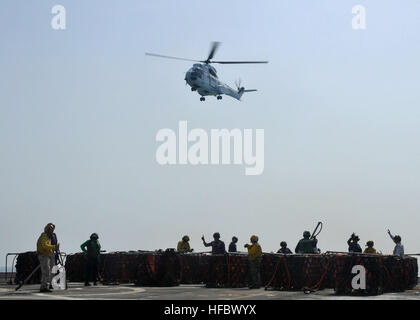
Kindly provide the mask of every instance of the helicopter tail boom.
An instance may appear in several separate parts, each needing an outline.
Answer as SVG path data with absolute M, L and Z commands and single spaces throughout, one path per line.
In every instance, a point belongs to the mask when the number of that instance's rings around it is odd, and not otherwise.
M 239 88 L 237 92 L 237 97 L 238 95 L 237 99 L 240 100 L 242 96 L 245 92 L 253 92 L 258 90 L 254 89 L 245 89 L 244 87 L 240 87 L 242 88 Z

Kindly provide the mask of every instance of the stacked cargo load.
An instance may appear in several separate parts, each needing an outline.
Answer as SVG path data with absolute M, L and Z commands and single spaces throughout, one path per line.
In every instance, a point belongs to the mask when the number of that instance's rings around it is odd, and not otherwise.
M 405 265 L 404 263 L 405 259 L 399 257 L 389 256 L 385 256 L 380 259 L 383 270 L 384 284 L 384 288 L 383 288 L 385 292 L 401 292 L 407 289 L 409 285 L 405 275 L 404 269 Z
M 183 253 L 179 255 L 180 257 L 181 277 L 180 284 L 200 284 L 205 282 L 205 274 L 203 268 L 204 259 L 202 258 L 202 254 L 192 253 Z
M 100 281 L 106 284 L 110 284 L 129 283 L 133 282 L 137 279 L 138 265 L 144 262 L 144 258 L 146 254 L 152 254 L 152 252 L 142 251 L 131 251 L 127 252 L 113 252 L 105 254 L 100 254 L 98 270 Z M 83 282 L 84 278 L 85 266 L 87 257 L 85 253 L 78 253 L 74 254 L 67 255 L 65 269 L 66 267 L 67 279 L 72 282 Z
M 349 294 L 355 291 L 352 286 L 352 279 L 357 275 L 352 272 L 354 266 L 359 265 L 363 266 L 366 271 L 366 293 L 377 294 L 384 292 L 397 292 L 414 288 L 417 284 L 417 276 L 418 270 L 417 259 L 407 256 L 403 258 L 397 256 L 383 255 L 336 253 L 302 255 L 298 254 L 283 255 L 283 254 L 266 253 L 262 255 L 261 270 L 261 284 L 276 290 L 302 290 L 313 291 L 325 288 L 333 288 L 337 294 Z M 172 286 L 181 284 L 197 284 L 204 283 L 208 287 L 237 288 L 248 286 L 248 255 L 241 253 L 232 253 L 220 255 L 211 255 L 190 253 L 180 254 L 171 250 L 161 251 L 152 252 L 144 251 L 115 252 L 100 255 L 99 276 L 101 281 L 105 284 L 134 283 L 140 286 Z M 67 279 L 72 282 L 84 282 L 85 253 L 80 253 L 67 255 L 66 264 Z M 24 280 L 39 264 L 36 252 L 26 252 L 18 255 L 16 266 L 16 283 Z M 40 283 L 40 270 L 30 279 L 29 283 Z
M 413 289 L 417 286 L 418 280 L 418 259 L 410 256 L 405 256 L 404 259 L 404 268 L 403 266 L 404 277 L 406 281 L 407 285 L 407 289 Z
M 290 271 L 289 266 L 286 255 L 280 254 L 276 254 L 272 253 L 270 254 L 264 254 L 262 258 L 261 269 L 261 280 L 267 289 L 269 287 L 276 290 L 292 290 L 292 280 Z
M 77 253 L 75 254 L 71 254 L 67 256 L 65 265 L 66 273 L 66 277 L 69 282 L 83 282 L 84 280 L 84 272 L 85 258 L 85 254 L 83 253 Z
M 148 253 L 142 256 L 142 260 L 137 263 L 137 272 L 135 284 L 139 286 L 176 286 L 180 284 L 181 274 L 180 254 L 175 252 L 173 249 L 169 249 L 163 252 Z
M 143 262 L 143 258 L 146 253 L 133 251 L 128 252 L 115 252 L 108 254 L 104 254 L 100 256 L 100 263 L 99 272 L 101 277 L 104 284 L 110 284 L 129 283 L 135 281 L 137 275 L 138 269 L 138 265 Z
M 134 283 L 145 286 L 150 285 L 162 286 L 163 284 L 174 285 L 170 283 L 178 282 L 180 270 L 178 261 L 177 254 L 172 251 L 163 252 L 161 251 L 156 252 L 146 251 L 130 251 L 128 252 L 113 252 L 105 254 L 101 254 L 98 268 L 100 281 L 104 284 Z M 87 256 L 83 253 L 76 254 L 68 255 L 66 263 L 67 278 L 73 282 L 80 282 L 84 281 L 84 270 Z M 168 278 L 177 279 L 169 281 Z
M 205 256 L 203 266 L 203 270 L 207 275 L 205 282 L 207 287 L 236 288 L 248 286 L 248 260 L 247 255 L 238 253 L 230 253 L 228 254 Z
M 364 254 L 333 254 L 334 264 L 333 272 L 334 280 L 334 289 L 337 294 L 349 294 L 356 291 L 362 291 L 368 294 L 380 294 L 384 292 L 400 292 L 408 289 L 412 289 L 417 283 L 417 259 L 406 256 L 402 258 L 398 256 L 390 255 Z M 366 271 L 366 288 L 362 290 L 355 290 L 352 284 L 352 280 L 355 275 L 351 270 L 356 266 L 363 266 Z
M 23 282 L 39 264 L 39 260 L 35 251 L 31 251 L 29 252 L 21 253 L 17 256 L 16 263 L 16 275 L 14 280 L 16 284 Z M 39 284 L 41 279 L 41 269 L 35 272 L 27 282 L 29 284 Z
M 262 262 L 262 280 L 266 287 L 270 287 L 276 290 L 319 290 L 331 286 L 331 263 L 330 256 L 317 254 L 296 255 L 272 254 L 264 254 Z

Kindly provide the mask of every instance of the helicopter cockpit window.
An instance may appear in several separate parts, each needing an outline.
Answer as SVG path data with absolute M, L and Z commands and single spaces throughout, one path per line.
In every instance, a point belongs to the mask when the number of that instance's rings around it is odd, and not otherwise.
M 217 74 L 216 73 L 213 69 L 209 69 L 209 73 L 213 76 L 217 78 Z
M 197 68 L 193 69 L 193 70 L 191 74 L 191 76 L 198 78 L 202 78 L 203 74 L 203 71 L 201 69 Z

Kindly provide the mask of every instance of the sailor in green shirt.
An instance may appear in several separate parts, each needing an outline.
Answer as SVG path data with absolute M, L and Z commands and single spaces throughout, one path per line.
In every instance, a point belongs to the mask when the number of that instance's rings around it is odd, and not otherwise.
M 93 281 L 95 286 L 97 283 L 98 275 L 98 271 L 100 252 L 101 246 L 98 240 L 98 236 L 95 232 L 90 237 L 90 239 L 85 242 L 81 245 L 81 250 L 86 253 L 87 253 L 85 263 L 85 286 L 90 286 L 89 281 Z
M 302 234 L 304 238 L 299 241 L 295 249 L 295 252 L 299 254 L 311 254 L 315 253 L 315 249 L 317 244 L 317 239 L 315 238 L 311 239 L 310 236 L 310 231 L 306 231 Z

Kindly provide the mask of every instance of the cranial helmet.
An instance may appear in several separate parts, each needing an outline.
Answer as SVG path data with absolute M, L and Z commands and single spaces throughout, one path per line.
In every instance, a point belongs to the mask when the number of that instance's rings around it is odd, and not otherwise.
M 185 235 L 186 236 L 183 236 L 182 240 L 186 242 L 188 242 L 190 240 L 189 236 Z
M 367 241 L 366 246 L 373 246 L 374 244 L 374 242 L 370 240 L 371 241 Z
M 305 238 L 309 238 L 310 236 L 310 232 L 308 231 L 304 231 L 303 234 L 304 239 Z
M 44 228 L 44 232 L 49 233 L 47 232 L 51 232 L 55 229 L 55 225 L 52 223 L 48 223 Z
M 258 242 L 258 236 L 254 235 L 252 235 L 250 239 L 251 242 L 253 243 Z
M 280 244 L 281 247 L 287 247 L 287 243 L 284 241 L 283 240 Z
M 99 238 L 97 233 L 92 233 L 90 237 L 90 239 L 95 240 L 97 240 Z

